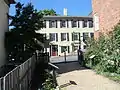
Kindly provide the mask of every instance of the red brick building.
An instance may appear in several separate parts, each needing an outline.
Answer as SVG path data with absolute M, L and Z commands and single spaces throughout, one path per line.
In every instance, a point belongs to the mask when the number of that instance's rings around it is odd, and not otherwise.
M 109 32 L 110 31 L 112 31 L 114 26 L 120 21 L 120 0 L 92 0 L 93 15 L 94 19 L 94 24 L 95 28 L 94 26 L 95 34 L 95 38 L 99 37 L 100 31 L 101 33 L 105 33 L 105 34 Z

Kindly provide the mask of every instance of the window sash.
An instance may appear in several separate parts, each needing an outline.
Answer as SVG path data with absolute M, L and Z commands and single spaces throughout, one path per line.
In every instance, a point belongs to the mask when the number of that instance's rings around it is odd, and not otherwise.
M 57 21 L 49 21 L 49 27 L 52 28 L 57 28 Z
M 67 33 L 61 33 L 61 41 L 67 41 Z
M 83 28 L 87 27 L 87 21 L 85 20 L 83 20 Z
M 83 33 L 83 41 L 85 42 L 89 37 L 89 33 Z
M 93 21 L 89 21 L 89 28 L 92 28 L 93 26 Z
M 72 27 L 77 27 L 77 21 L 72 21 Z
M 56 41 L 56 33 L 50 33 L 50 40 L 52 41 Z
M 72 33 L 72 41 L 75 41 L 79 40 L 80 36 L 79 38 L 79 33 Z
M 66 21 L 62 20 L 60 22 L 60 26 L 61 28 L 66 27 Z
M 67 46 L 61 46 L 61 53 L 65 52 L 67 50 Z

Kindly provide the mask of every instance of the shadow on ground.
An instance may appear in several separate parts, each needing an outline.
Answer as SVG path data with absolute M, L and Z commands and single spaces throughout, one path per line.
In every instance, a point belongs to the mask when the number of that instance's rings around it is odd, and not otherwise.
M 88 68 L 83 67 L 82 68 L 78 62 L 68 62 L 66 63 L 60 63 L 54 64 L 59 67 L 59 70 L 56 72 L 59 74 L 61 74 L 73 71 L 78 70 L 84 70 Z

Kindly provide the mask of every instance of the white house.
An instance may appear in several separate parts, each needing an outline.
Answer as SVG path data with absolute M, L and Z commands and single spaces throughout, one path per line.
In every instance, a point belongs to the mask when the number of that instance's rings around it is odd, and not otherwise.
M 79 47 L 84 50 L 86 47 L 85 41 L 88 37 L 92 37 L 94 36 L 93 25 L 93 18 L 90 16 L 69 16 L 67 15 L 67 11 L 65 8 L 64 15 L 65 16 L 44 16 L 43 21 L 44 19 L 45 27 L 46 28 L 42 28 L 44 29 L 38 31 L 38 33 L 41 33 L 46 34 L 47 38 L 48 39 L 50 40 L 49 47 L 48 49 L 47 47 L 47 52 L 50 52 L 50 55 L 53 56 L 57 56 L 61 55 L 60 56 L 64 54 L 64 52 L 65 50 L 67 54 L 70 54 L 78 50 L 79 48 Z
M 4 42 L 5 36 L 5 32 L 8 31 L 8 18 L 9 8 L 10 4 L 13 4 L 14 2 L 14 0 L 0 0 L 0 67 L 5 64 L 5 49 L 4 45 L 5 47 Z

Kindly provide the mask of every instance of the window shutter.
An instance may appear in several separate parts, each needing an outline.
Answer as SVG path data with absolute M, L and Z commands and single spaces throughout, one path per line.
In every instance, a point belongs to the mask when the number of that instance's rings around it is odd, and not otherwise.
M 68 45 L 68 53 L 70 53 L 70 47 Z
M 57 29 L 57 20 L 55 20 L 55 23 Z
M 51 28 L 51 21 L 49 19 L 49 28 Z
M 79 32 L 79 41 L 81 41 L 81 36 Z
M 67 33 L 67 41 L 69 41 L 69 33 Z
M 49 34 L 50 40 L 51 41 L 52 40 L 51 33 Z
M 56 33 L 56 41 L 58 41 L 58 33 Z
M 72 32 L 72 41 L 74 41 L 74 34 Z

